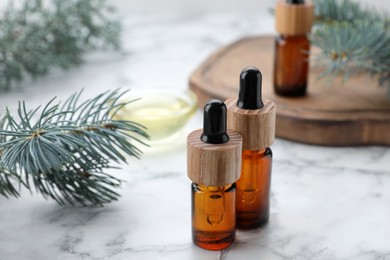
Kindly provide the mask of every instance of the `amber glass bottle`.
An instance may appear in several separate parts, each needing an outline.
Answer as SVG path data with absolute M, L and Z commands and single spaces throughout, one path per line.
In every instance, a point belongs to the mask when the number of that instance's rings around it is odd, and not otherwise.
M 237 228 L 250 229 L 259 227 L 266 223 L 269 219 L 270 201 L 270 189 L 272 165 L 272 152 L 270 148 L 259 150 L 244 150 L 242 154 L 242 167 L 241 176 L 237 183 L 236 200 L 237 198 L 236 207 Z
M 238 133 L 230 131 L 226 131 L 226 107 L 224 103 L 218 100 L 212 100 L 206 104 L 204 111 L 204 127 L 191 133 L 188 137 L 187 142 L 187 171 L 189 178 L 193 181 L 192 186 L 192 234 L 193 242 L 199 247 L 210 250 L 220 250 L 228 247 L 233 244 L 235 238 L 236 228 L 236 210 L 235 206 L 236 192 L 236 187 L 235 183 L 240 176 L 241 164 L 242 138 Z
M 307 90 L 309 66 L 309 58 L 310 42 L 306 35 L 310 32 L 313 16 L 313 5 L 311 2 L 302 0 L 279 0 L 275 8 L 276 24 L 276 29 L 279 34 L 275 40 L 274 79 L 274 90 L 276 94 L 284 96 L 304 96 Z
M 296 36 L 280 35 L 276 37 L 275 46 L 274 78 L 274 89 L 277 94 L 284 96 L 302 96 L 306 94 L 308 76 L 309 60 L 309 52 L 310 44 L 308 38 L 304 35 Z
M 235 197 L 236 185 L 234 184 L 223 186 L 206 186 L 193 183 L 192 186 L 192 230 L 193 240 L 195 244 L 202 248 L 210 250 L 220 250 L 228 247 L 235 241 L 235 229 L 236 219 L 235 206 Z
M 237 228 L 248 229 L 258 228 L 266 223 L 269 219 L 271 174 L 272 168 L 272 152 L 269 146 L 273 143 L 275 132 L 275 104 L 270 100 L 262 101 L 261 86 L 262 80 L 262 76 L 259 70 L 254 67 L 248 67 L 241 72 L 239 97 L 228 99 L 226 103 L 228 110 L 228 129 L 239 132 L 242 135 L 243 143 L 241 178 L 237 181 L 236 204 L 236 212 Z

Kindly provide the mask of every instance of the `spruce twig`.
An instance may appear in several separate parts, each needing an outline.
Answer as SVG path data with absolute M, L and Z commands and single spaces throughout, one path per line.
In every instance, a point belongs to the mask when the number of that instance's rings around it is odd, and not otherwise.
M 52 99 L 43 109 L 28 110 L 24 102 L 20 102 L 16 119 L 8 110 L 0 122 L 0 194 L 4 196 L 18 196 L 19 194 L 13 183 L 18 183 L 29 189 L 34 188 L 46 198 L 52 198 L 60 204 L 77 202 L 84 205 L 90 204 L 100 206 L 118 198 L 118 194 L 114 189 L 120 185 L 122 181 L 104 172 L 107 169 L 112 168 L 109 161 L 120 162 L 126 162 L 126 158 L 123 153 L 139 158 L 141 151 L 134 145 L 134 141 L 139 143 L 144 144 L 142 139 L 147 137 L 145 129 L 137 123 L 123 120 L 114 120 L 115 113 L 125 105 L 120 99 L 124 93 L 117 90 L 101 94 L 84 102 L 80 102 L 81 92 L 73 95 L 62 104 Z
M 14 186 L 13 181 L 18 178 L 17 174 L 6 169 L 0 164 L 0 195 L 4 196 L 8 198 L 10 196 L 18 197 L 19 195 L 18 191 L 17 190 Z M 0 129 L 3 129 L 5 124 L 6 118 L 4 117 L 0 119 Z M 2 135 L 0 135 L 0 143 L 4 143 L 6 140 L 6 136 Z M 0 159 L 4 150 L 0 149 Z
M 390 93 L 390 20 L 388 14 L 379 12 L 369 8 L 363 8 L 359 3 L 348 0 L 315 0 L 315 8 L 316 24 L 310 38 L 312 43 L 323 51 L 314 57 L 314 63 L 324 68 L 323 72 L 320 76 L 331 78 L 340 74 L 344 76 L 344 81 L 348 80 L 351 75 L 363 72 L 368 72 L 373 78 L 377 79 L 380 85 L 387 87 L 389 95 Z
M 89 50 L 102 47 L 112 47 L 116 49 L 120 47 L 119 35 L 120 31 L 120 24 L 109 16 L 114 10 L 106 4 L 106 0 L 52 0 L 44 2 L 40 0 L 25 0 L 21 3 L 21 7 L 15 7 L 14 2 L 11 0 L 0 18 L 0 92 L 9 90 L 28 75 L 34 78 L 45 75 L 54 67 L 66 69 L 81 63 L 83 54 Z

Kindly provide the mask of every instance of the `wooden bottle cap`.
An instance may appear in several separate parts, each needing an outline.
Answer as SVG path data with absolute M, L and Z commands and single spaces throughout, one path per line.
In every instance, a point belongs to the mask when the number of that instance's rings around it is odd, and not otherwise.
M 231 98 L 225 101 L 227 108 L 227 129 L 239 132 L 243 139 L 243 150 L 259 150 L 268 147 L 273 143 L 275 136 L 276 107 L 274 102 L 265 98 L 264 105 L 261 109 L 248 110 L 237 107 L 237 98 Z
M 288 35 L 292 36 L 297 35 L 304 35 L 309 33 L 311 29 L 314 17 L 314 6 L 313 1 L 307 0 L 302 4 L 290 4 L 283 0 L 279 0 L 276 5 L 275 11 L 276 27 L 277 32 L 283 35 Z
M 187 140 L 187 173 L 189 178 L 195 183 L 208 186 L 223 186 L 234 183 L 239 179 L 241 171 L 242 141 L 241 135 L 236 132 L 230 131 L 227 132 L 229 136 L 229 141 L 221 144 L 211 144 L 203 142 L 200 138 L 203 130 L 199 129 L 189 134 Z

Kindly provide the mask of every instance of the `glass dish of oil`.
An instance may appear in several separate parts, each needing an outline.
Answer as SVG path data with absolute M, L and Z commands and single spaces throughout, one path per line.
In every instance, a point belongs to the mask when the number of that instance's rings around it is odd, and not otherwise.
M 192 91 L 188 90 L 152 89 L 147 89 L 143 90 L 130 90 L 123 98 L 125 102 L 131 101 L 115 115 L 114 119 L 127 120 L 132 121 L 143 125 L 150 137 L 150 141 L 148 143 L 152 148 L 158 146 L 172 144 L 189 119 L 193 116 L 197 108 L 197 100 L 196 96 Z

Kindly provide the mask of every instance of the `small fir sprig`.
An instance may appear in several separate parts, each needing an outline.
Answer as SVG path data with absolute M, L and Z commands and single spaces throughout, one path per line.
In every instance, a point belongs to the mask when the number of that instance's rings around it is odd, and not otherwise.
M 102 47 L 112 47 L 116 49 L 120 47 L 120 23 L 109 16 L 114 10 L 106 4 L 106 0 L 52 0 L 48 1 L 36 0 L 24 0 L 16 7 L 13 0 L 11 0 L 0 17 L 0 92 L 8 90 L 19 82 L 27 75 L 35 78 L 47 74 L 49 70 L 55 67 L 66 69 L 81 63 L 83 54 L 89 50 Z
M 345 82 L 351 75 L 363 72 L 367 72 L 377 79 L 379 84 L 386 87 L 390 95 L 390 19 L 388 14 L 379 12 L 373 9 L 367 8 L 363 8 L 361 4 L 348 0 L 315 0 L 315 13 L 316 21 L 314 30 L 310 37 L 312 43 L 321 49 L 321 52 L 313 57 L 314 63 L 324 68 L 321 76 L 330 79 L 337 75 L 342 74 Z
M 117 90 L 101 94 L 91 99 L 81 102 L 80 98 L 81 92 L 74 94 L 62 104 L 53 99 L 42 109 L 28 110 L 24 102 L 19 103 L 16 118 L 8 110 L 0 122 L 0 194 L 7 197 L 12 196 L 20 196 L 16 185 L 25 187 L 30 190 L 34 188 L 46 198 L 51 198 L 62 205 L 68 203 L 72 204 L 77 203 L 84 205 L 90 204 L 99 206 L 117 199 L 120 195 L 114 190 L 123 182 L 104 171 L 112 167 L 109 161 L 120 162 L 126 162 L 125 154 L 139 158 L 141 151 L 135 146 L 134 142 L 144 144 L 143 140 L 148 137 L 144 128 L 140 125 L 130 121 L 113 119 L 116 113 L 127 104 L 120 100 L 124 93 Z

